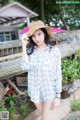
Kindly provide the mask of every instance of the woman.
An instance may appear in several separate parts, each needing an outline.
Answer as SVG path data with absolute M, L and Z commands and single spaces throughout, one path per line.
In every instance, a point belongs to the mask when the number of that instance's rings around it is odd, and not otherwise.
M 60 105 L 60 100 L 62 88 L 62 81 L 61 64 L 61 54 L 59 48 L 55 46 L 53 46 L 50 40 L 50 39 L 53 35 L 50 27 L 49 26 L 45 26 L 43 22 L 39 20 L 40 21 L 31 22 L 30 24 L 28 33 L 22 36 L 21 40 L 22 40 L 23 55 L 22 58 L 22 69 L 28 71 L 28 95 L 30 96 L 31 100 L 35 105 L 41 115 L 41 120 L 51 120 L 51 116 L 50 111 Z M 26 50 L 26 46 L 28 42 L 27 40 L 29 40 L 29 44 L 30 44 L 27 49 L 27 52 Z

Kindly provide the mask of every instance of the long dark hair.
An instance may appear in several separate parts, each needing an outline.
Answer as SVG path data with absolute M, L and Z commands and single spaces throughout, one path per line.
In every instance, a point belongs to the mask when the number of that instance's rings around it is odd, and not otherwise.
M 33 53 L 34 51 L 34 46 L 36 45 L 34 41 L 32 40 L 32 36 L 30 36 L 29 39 L 29 45 L 27 47 L 27 54 L 29 55 Z M 49 45 L 53 46 L 53 44 L 50 40 L 49 36 L 45 28 L 40 28 L 40 29 L 44 34 L 45 36 L 44 41 L 46 44 L 46 45 L 50 44 Z M 52 47 L 51 46 L 51 48 L 52 48 Z

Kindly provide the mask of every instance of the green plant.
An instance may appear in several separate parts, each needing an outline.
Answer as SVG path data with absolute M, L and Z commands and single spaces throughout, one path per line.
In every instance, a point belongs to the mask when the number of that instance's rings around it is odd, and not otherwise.
M 77 52 L 76 53 L 75 58 L 78 59 L 76 58 L 80 57 L 80 49 L 75 51 Z
M 0 111 L 7 111 L 7 108 L 5 107 L 5 103 L 3 99 L 0 101 Z
M 18 100 L 16 103 L 17 106 L 16 106 L 18 109 L 20 114 L 23 115 L 30 113 L 32 110 L 29 105 L 29 100 L 27 96 L 27 91 L 24 97 L 23 95 L 21 96 L 17 96 L 17 100 Z
M 72 101 L 70 107 L 71 105 L 71 110 L 73 111 L 80 110 L 80 101 L 76 100 L 74 101 Z
M 4 97 L 4 99 L 5 103 L 8 103 L 8 106 L 7 105 L 7 104 L 6 104 L 7 108 L 14 107 L 15 101 L 16 103 L 16 97 L 18 96 L 14 95 L 9 94 L 9 95 Z
M 29 99 L 27 95 L 27 90 L 24 97 L 24 95 L 21 96 L 17 95 L 12 95 L 4 96 L 4 97 L 1 103 L 0 102 L 0 106 L 3 106 L 1 107 L 0 108 L 1 111 L 5 109 L 5 110 L 9 111 L 9 120 L 18 120 L 19 117 L 19 120 L 22 119 L 20 120 L 24 119 L 24 117 L 32 111 L 32 107 L 31 109 Z
M 64 59 L 62 61 L 62 67 L 63 81 L 62 79 L 63 85 L 74 81 L 74 79 L 79 78 L 80 78 L 80 64 L 78 60 L 76 58 L 72 60 L 68 58 Z
M 9 95 L 4 97 L 5 105 L 5 106 L 9 112 L 10 118 L 10 120 L 15 120 L 15 114 L 16 110 L 15 106 L 16 98 L 18 96 L 14 95 L 9 94 Z
M 22 104 L 20 107 L 20 114 L 23 115 L 30 113 L 32 110 L 29 105 L 29 103 L 24 103 L 26 104 Z

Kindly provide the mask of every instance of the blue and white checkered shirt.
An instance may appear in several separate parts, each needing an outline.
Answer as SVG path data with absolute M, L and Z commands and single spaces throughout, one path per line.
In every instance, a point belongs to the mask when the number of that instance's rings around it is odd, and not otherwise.
M 35 46 L 34 52 L 30 55 L 29 56 L 29 62 L 28 64 L 24 58 L 22 58 L 22 70 L 26 72 L 27 70 L 28 72 L 28 94 L 33 102 L 50 102 L 55 98 L 56 94 L 56 93 L 60 93 L 62 90 L 62 79 L 61 62 L 61 56 L 60 49 L 58 47 L 54 46 L 52 46 L 48 44 L 48 46 L 42 51 L 41 51 Z M 50 47 L 52 47 L 51 50 L 50 52 Z

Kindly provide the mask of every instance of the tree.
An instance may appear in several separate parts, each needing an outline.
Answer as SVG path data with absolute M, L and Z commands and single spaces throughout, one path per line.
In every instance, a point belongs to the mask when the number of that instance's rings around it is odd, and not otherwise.
M 30 9 L 39 14 L 40 15 L 34 18 L 31 18 L 31 22 L 32 20 L 36 20 L 40 19 L 46 23 L 46 24 L 55 26 L 56 27 L 61 27 L 65 29 L 76 29 L 80 28 L 80 21 L 79 23 L 80 17 L 80 4 L 63 4 L 59 3 L 58 5 L 57 1 L 62 2 L 64 1 L 62 0 L 53 0 L 55 1 L 51 0 L 34 0 L 36 1 L 32 0 L 5 0 L 7 1 L 3 0 L 2 1 L 2 5 L 8 3 L 13 2 L 11 1 L 16 1 L 21 3 L 22 4 L 26 7 Z M 76 2 L 78 0 L 71 0 L 72 3 Z M 69 2 L 69 0 L 66 1 Z

